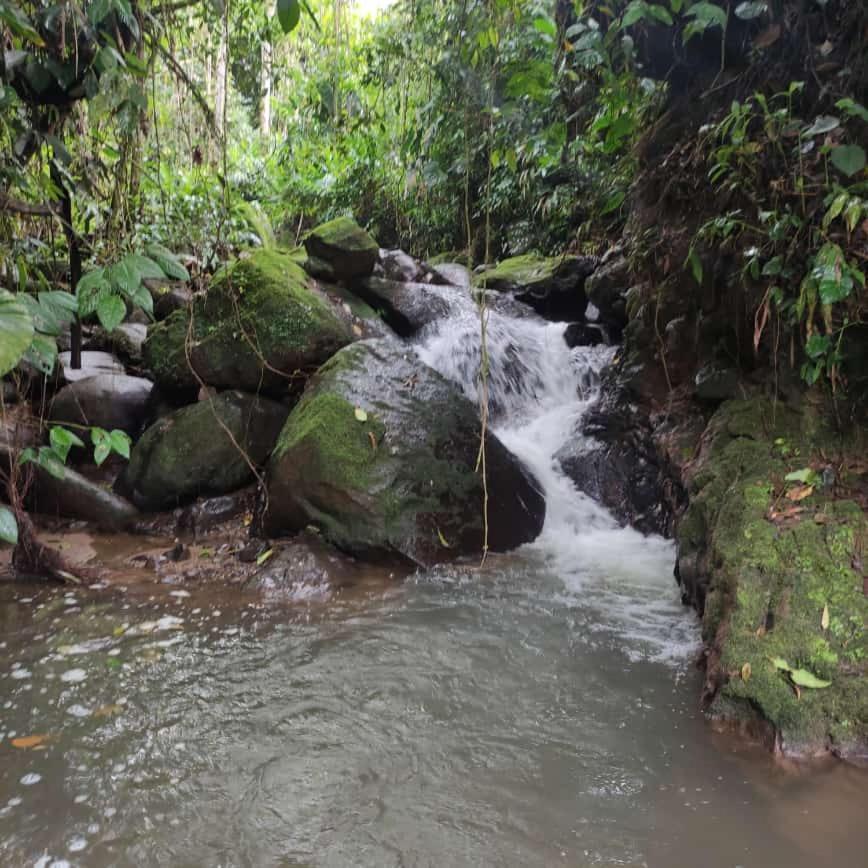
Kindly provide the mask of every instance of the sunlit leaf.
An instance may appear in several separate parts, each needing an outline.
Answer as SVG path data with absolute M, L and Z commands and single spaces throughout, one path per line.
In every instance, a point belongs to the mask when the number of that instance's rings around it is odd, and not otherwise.
M 10 508 L 4 505 L 0 505 L 0 541 L 12 545 L 16 545 L 18 541 L 18 528 L 17 521 L 14 514 Z
M 821 679 L 809 671 L 804 669 L 794 669 L 788 673 L 794 684 L 800 687 L 815 689 L 820 689 L 830 687 L 831 681 Z

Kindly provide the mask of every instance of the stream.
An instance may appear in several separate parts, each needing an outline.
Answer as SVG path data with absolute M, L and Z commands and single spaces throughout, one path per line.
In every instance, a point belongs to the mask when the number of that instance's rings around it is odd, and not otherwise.
M 415 574 L 400 583 L 373 567 L 362 581 L 317 584 L 299 575 L 291 600 L 271 601 L 231 588 L 152 586 L 61 588 L 0 583 L 0 866 L 662 866 L 666 868 L 759 868 L 864 865 L 868 833 L 863 817 L 868 775 L 834 762 L 803 769 L 783 765 L 758 748 L 713 730 L 700 712 L 699 631 L 695 616 L 679 604 L 672 543 L 620 527 L 603 508 L 575 490 L 553 460 L 593 398 L 613 348 L 566 348 L 563 327 L 493 306 L 487 322 L 491 427 L 534 473 L 547 494 L 547 518 L 541 538 L 513 553 Z M 420 334 L 418 355 L 475 397 L 480 354 L 478 313 L 469 298 L 449 294 L 452 316 Z

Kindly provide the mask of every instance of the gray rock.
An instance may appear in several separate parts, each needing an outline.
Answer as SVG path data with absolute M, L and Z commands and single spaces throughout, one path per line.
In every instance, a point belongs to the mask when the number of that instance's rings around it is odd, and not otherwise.
M 364 280 L 352 282 L 352 292 L 381 314 L 382 319 L 401 337 L 410 337 L 427 325 L 449 314 L 449 305 L 444 296 L 444 290 L 436 288 L 428 284 L 403 282 L 374 277 L 370 277 Z
M 627 308 L 626 299 L 630 283 L 629 264 L 624 256 L 615 256 L 598 267 L 585 281 L 585 290 L 589 300 L 599 310 L 599 321 L 621 331 L 627 322 Z
M 388 250 L 382 248 L 379 252 L 378 270 L 383 271 L 381 276 L 389 280 L 408 282 L 419 282 L 424 275 L 424 271 L 416 260 L 400 249 Z
M 472 279 L 472 275 L 467 267 L 458 263 L 444 263 L 432 266 L 432 271 L 441 278 L 445 283 L 466 289 L 471 286 Z
M 735 368 L 712 362 L 704 366 L 696 373 L 694 381 L 695 385 L 694 394 L 701 400 L 712 402 L 721 402 L 733 398 L 741 396 L 741 378 L 739 373 Z
M 98 427 L 108 430 L 121 429 L 134 438 L 140 433 L 147 419 L 153 384 L 144 378 L 108 373 L 77 380 L 61 389 L 55 396 L 50 405 L 48 417 L 52 423 L 63 425 L 80 425 Z
M 81 356 L 81 367 L 77 369 L 71 368 L 71 352 L 60 352 L 58 358 L 62 379 L 68 383 L 103 374 L 125 375 L 125 369 L 122 363 L 114 356 L 108 353 L 99 351 L 82 351 Z

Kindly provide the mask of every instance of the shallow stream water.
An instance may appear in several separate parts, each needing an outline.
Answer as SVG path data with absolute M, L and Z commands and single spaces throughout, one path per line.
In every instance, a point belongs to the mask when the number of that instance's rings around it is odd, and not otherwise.
M 292 599 L 273 604 L 239 590 L 204 587 L 54 588 L 0 585 L 0 866 L 634 866 L 753 868 L 864 865 L 868 842 L 866 774 L 836 763 L 804 771 L 785 767 L 760 750 L 714 732 L 698 710 L 701 677 L 695 666 L 699 634 L 694 616 L 679 604 L 670 543 L 618 527 L 604 510 L 575 491 L 552 458 L 588 404 L 611 349 L 566 349 L 561 326 L 491 314 L 490 327 L 492 427 L 532 469 L 546 491 L 548 515 L 541 539 L 517 552 L 391 581 L 375 571 L 351 586 L 312 584 L 300 575 Z M 474 307 L 456 302 L 454 316 L 419 342 L 421 357 L 474 394 L 479 351 Z

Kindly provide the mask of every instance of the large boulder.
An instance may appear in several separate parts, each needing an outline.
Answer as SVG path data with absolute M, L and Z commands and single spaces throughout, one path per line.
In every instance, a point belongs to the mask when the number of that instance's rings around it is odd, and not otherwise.
M 424 268 L 414 259 L 410 255 L 399 249 L 380 249 L 375 274 L 390 280 L 410 282 L 420 282 L 425 274 Z
M 527 304 L 543 317 L 553 320 L 577 320 L 583 318 L 587 302 L 584 287 L 585 280 L 593 271 L 597 261 L 591 257 L 566 256 L 560 257 L 542 257 L 535 254 L 527 254 L 503 260 L 495 267 L 475 275 L 474 283 L 478 286 L 514 294 L 517 299 Z
M 274 393 L 284 392 L 294 376 L 313 369 L 353 339 L 349 326 L 340 320 L 297 263 L 284 253 L 273 250 L 258 250 L 234 261 L 215 276 L 206 295 L 196 297 L 189 310 L 178 310 L 152 329 L 144 346 L 144 361 L 161 385 L 171 390 L 195 389 L 198 384 L 190 365 L 205 384 L 217 387 Z
M 412 351 L 388 340 L 361 341 L 344 349 L 320 369 L 283 428 L 268 469 L 268 505 L 262 527 L 270 535 L 294 532 L 310 524 L 318 526 L 329 541 L 348 552 L 367 557 L 398 555 L 422 566 L 481 552 L 483 543 L 483 483 L 476 469 L 479 450 L 480 425 L 477 408 L 454 385 L 421 362 Z M 502 551 L 532 540 L 542 528 L 546 502 L 534 479 L 490 432 L 485 439 L 489 506 L 489 547 Z
M 49 419 L 53 424 L 79 426 L 94 426 L 108 430 L 119 429 L 134 437 L 138 435 L 146 422 L 153 384 L 147 379 L 119 374 L 106 373 L 93 376 L 73 382 L 61 389 L 52 400 L 49 411 Z
M 236 490 L 254 479 L 252 465 L 262 465 L 270 453 L 287 414 L 286 407 L 276 402 L 235 391 L 230 391 L 181 409 L 160 419 L 146 431 L 133 449 L 129 462 L 117 483 L 117 488 L 143 510 L 157 510 L 171 507 L 200 495 L 217 495 Z
M 376 241 L 350 217 L 340 217 L 314 228 L 303 242 L 311 260 L 327 263 L 335 280 L 344 280 L 371 275 L 378 258 L 379 247 Z
M 403 282 L 372 276 L 352 284 L 352 292 L 381 314 L 383 320 L 401 337 L 410 337 L 426 325 L 447 315 L 450 307 L 445 295 L 448 291 L 425 283 Z
M 630 287 L 630 273 L 628 261 L 623 255 L 614 255 L 599 266 L 586 280 L 585 287 L 588 298 L 598 311 L 599 321 L 615 329 L 619 335 L 627 323 L 627 294 Z
M 58 360 L 61 377 L 64 382 L 69 383 L 102 374 L 108 374 L 121 375 L 125 374 L 125 369 L 122 363 L 110 353 L 99 351 L 90 351 L 86 350 L 81 353 L 80 367 L 72 368 L 71 354 L 68 350 L 58 353 Z

